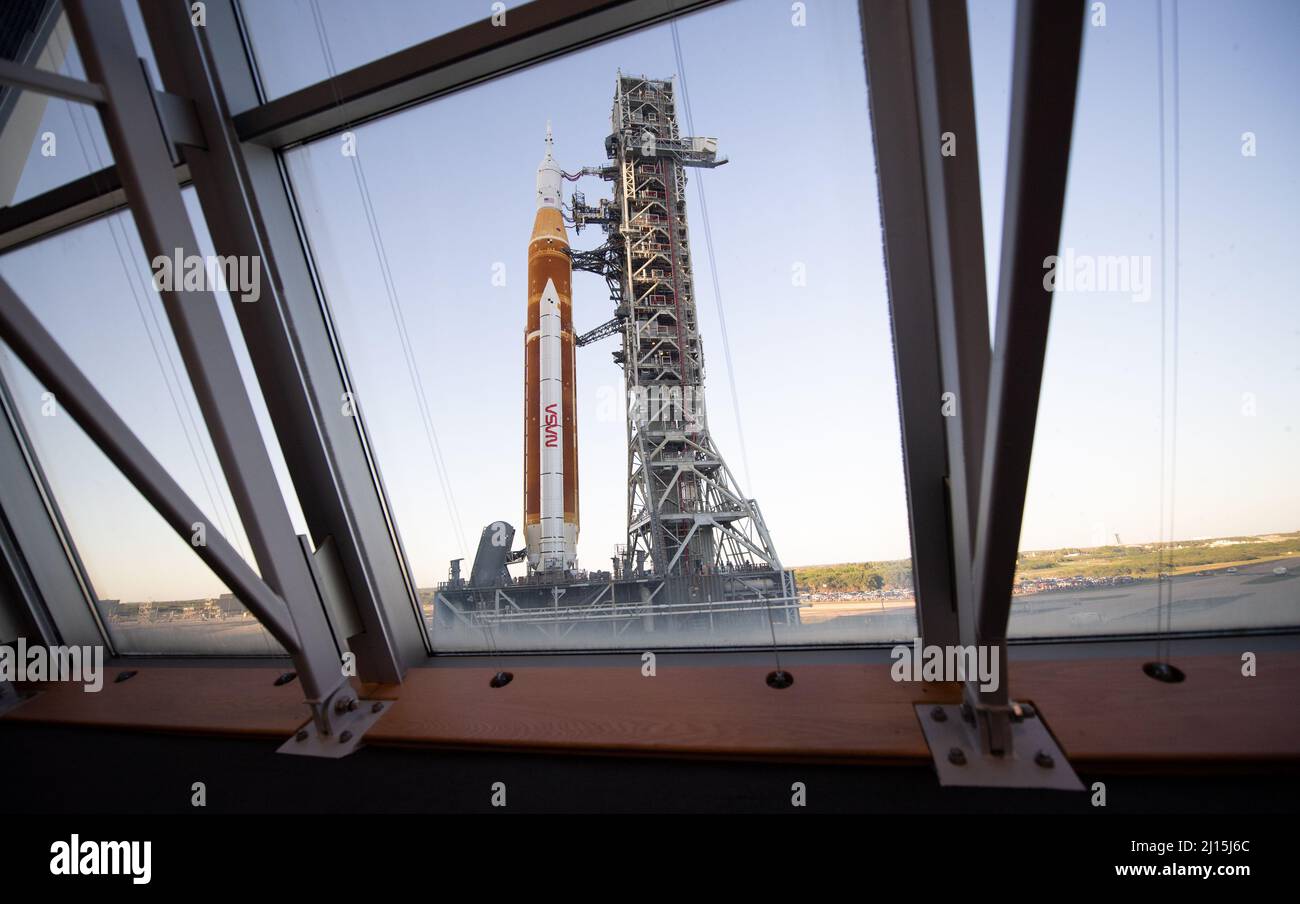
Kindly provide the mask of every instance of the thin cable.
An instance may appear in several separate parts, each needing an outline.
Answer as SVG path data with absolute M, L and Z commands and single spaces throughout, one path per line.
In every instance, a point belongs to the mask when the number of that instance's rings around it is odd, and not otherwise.
M 1157 565 L 1157 599 L 1156 662 L 1162 661 L 1161 635 L 1163 631 L 1166 588 L 1165 572 L 1166 532 L 1165 509 L 1166 485 L 1166 402 L 1167 398 L 1166 377 L 1166 332 L 1165 328 L 1167 301 L 1166 278 L 1167 267 L 1162 266 L 1160 297 L 1160 414 L 1159 475 Z M 1162 264 L 1168 262 L 1166 179 L 1165 114 L 1166 100 L 1164 69 L 1164 53 L 1163 0 L 1157 1 L 1158 134 L 1160 185 L 1160 249 Z
M 1172 112 L 1173 143 L 1172 153 L 1173 167 L 1173 255 L 1172 358 L 1171 426 L 1169 494 L 1169 533 L 1172 542 L 1175 529 L 1177 457 L 1178 439 L 1180 296 L 1180 69 L 1178 18 L 1177 4 L 1171 6 L 1173 84 Z M 1168 605 L 1166 613 L 1166 656 L 1170 653 L 1169 638 L 1172 632 L 1172 613 L 1174 589 L 1170 581 Z

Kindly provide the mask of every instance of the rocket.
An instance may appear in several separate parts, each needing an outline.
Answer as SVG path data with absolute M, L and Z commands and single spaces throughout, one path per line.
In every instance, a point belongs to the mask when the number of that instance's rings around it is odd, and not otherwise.
M 532 572 L 568 572 L 576 567 L 576 546 L 579 528 L 576 417 L 575 352 L 571 299 L 571 258 L 561 207 L 562 171 L 553 156 L 553 141 L 548 123 L 545 156 L 537 170 L 536 216 L 528 251 L 528 291 L 525 336 L 525 376 L 524 527 L 527 557 Z

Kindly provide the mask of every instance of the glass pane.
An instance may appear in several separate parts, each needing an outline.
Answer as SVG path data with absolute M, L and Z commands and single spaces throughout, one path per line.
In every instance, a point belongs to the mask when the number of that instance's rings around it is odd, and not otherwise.
M 240 10 L 266 98 L 276 98 L 391 54 L 503 12 L 508 26 L 510 10 L 525 0 L 506 0 L 500 4 L 477 0 L 370 0 L 360 3 L 350 0 L 239 0 Z
M 1300 76 L 1294 36 L 1300 32 L 1300 7 L 1290 3 L 1111 3 L 1103 26 L 1092 19 L 1087 27 L 1059 260 L 1045 265 L 1045 277 L 1057 279 L 1011 625 L 1012 636 L 1109 634 L 1261 628 L 1300 624 L 1300 473 L 1300 383 L 1289 262 L 1300 237 L 1295 211 L 1300 198 L 1290 150 L 1300 138 L 1300 113 L 1289 94 Z
M 257 569 L 175 343 L 131 216 L 119 212 L 1 256 L 0 272 L 117 412 L 219 531 Z M 73 422 L 56 397 L 48 393 L 6 347 L 0 363 L 26 430 L 95 591 L 101 616 L 119 653 L 283 654 L 281 648 L 198 558 L 186 539 L 178 537 Z M 239 337 L 229 296 L 223 291 L 216 294 L 248 384 L 252 370 Z M 290 486 L 259 394 L 252 397 L 284 489 Z M 201 254 L 213 254 L 192 193 L 184 194 L 198 232 Z M 305 532 L 295 498 L 290 509 L 297 530 Z
M 859 21 L 853 4 L 820 5 L 801 26 L 762 3 L 731 3 L 534 67 L 290 151 L 285 159 L 320 279 L 437 650 L 625 647 L 850 642 L 915 637 L 899 421 Z M 626 325 L 570 353 L 572 338 L 611 320 L 617 311 L 591 251 L 629 235 L 615 262 L 635 261 L 630 292 L 634 339 Z M 616 88 L 638 138 L 617 161 L 606 155 Z M 627 178 L 631 185 L 626 233 L 601 229 L 602 204 Z M 681 136 L 718 136 L 727 165 L 673 167 L 673 160 L 709 163 L 710 143 L 672 145 L 673 115 Z M 700 348 L 707 363 L 707 417 L 689 402 Z M 769 545 L 797 577 L 797 602 L 763 557 Z M 563 235 L 575 251 L 571 324 L 566 318 L 567 263 L 556 250 Z M 549 359 L 563 380 L 547 424 L 543 372 Z M 543 167 L 545 198 L 535 190 L 549 121 L 555 162 Z M 561 320 L 553 331 L 540 320 L 551 285 Z M 624 415 L 627 398 L 649 402 L 644 425 Z M 635 353 L 638 395 L 628 391 L 621 361 Z M 551 256 L 528 260 L 534 226 Z M 765 542 L 749 500 L 756 499 L 771 538 Z M 651 461 L 654 492 L 647 495 L 641 460 Z M 506 550 L 524 555 L 499 579 Z M 745 46 L 745 54 L 717 55 L 718 46 Z M 577 432 L 576 457 L 562 442 Z M 738 498 L 719 502 L 719 483 Z M 566 227 L 549 201 L 559 196 Z M 675 387 L 685 411 L 667 400 Z M 641 152 L 644 132 L 657 142 Z M 537 319 L 526 329 L 530 299 Z

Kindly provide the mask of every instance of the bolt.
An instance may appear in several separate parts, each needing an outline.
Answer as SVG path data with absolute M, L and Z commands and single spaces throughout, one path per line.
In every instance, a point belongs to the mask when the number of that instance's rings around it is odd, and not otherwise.
M 767 685 L 775 689 L 784 689 L 792 686 L 794 680 L 793 676 L 790 672 L 783 670 L 777 670 L 767 674 L 766 681 Z
M 306 729 L 302 729 L 297 732 L 296 737 L 296 742 L 303 742 L 308 738 L 309 734 Z
M 949 752 L 948 757 L 949 762 L 954 765 L 966 765 L 966 757 L 963 750 L 957 747 L 952 747 Z
M 934 721 L 939 722 L 945 722 L 948 718 L 946 713 L 941 706 L 935 706 L 931 711 L 931 716 Z
M 372 713 L 378 713 L 382 711 L 383 707 L 383 702 L 375 702 L 371 708 Z
M 336 701 L 334 708 L 336 714 L 342 714 L 349 711 L 349 706 L 350 700 L 346 698 L 341 698 Z
M 351 699 L 348 701 L 347 710 L 349 712 L 354 712 L 358 707 L 358 703 L 356 699 Z
M 351 740 L 353 736 L 351 731 L 345 730 L 340 734 L 339 738 L 339 742 L 345 744 Z
M 1036 753 L 1035 761 L 1038 766 L 1049 769 L 1054 767 L 1054 758 L 1047 752 L 1041 750 Z

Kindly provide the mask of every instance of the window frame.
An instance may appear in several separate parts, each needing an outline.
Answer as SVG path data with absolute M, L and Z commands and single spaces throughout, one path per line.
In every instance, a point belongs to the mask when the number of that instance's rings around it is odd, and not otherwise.
M 509 11 L 514 28 L 495 28 L 485 19 L 270 101 L 263 100 L 237 0 L 209 0 L 201 45 L 165 49 L 158 62 L 168 89 L 195 77 L 194 58 L 204 56 L 217 76 L 209 98 L 196 98 L 197 115 L 212 146 L 173 164 L 173 177 L 197 188 L 219 254 L 260 247 L 272 261 L 281 300 L 265 317 L 241 317 L 241 326 L 293 477 L 317 546 L 332 536 L 340 551 L 353 605 L 371 640 L 357 652 L 363 678 L 392 682 L 433 654 L 407 562 L 363 424 L 354 431 L 331 430 L 320 406 L 351 384 L 321 297 L 280 155 L 288 148 L 379 116 L 726 0 L 687 0 L 667 6 L 653 0 L 539 0 Z M 956 167 L 938 171 L 922 154 L 942 116 L 975 126 L 965 10 L 923 0 L 862 0 L 859 4 L 882 204 L 918 623 L 924 643 L 946 644 L 971 635 L 978 610 L 975 574 L 1004 549 L 976 552 L 977 512 L 991 512 L 978 484 L 998 438 L 984 436 L 982 395 L 989 381 L 986 310 L 976 148 Z M 0 212 L 0 251 L 12 248 L 127 206 L 115 166 Z M 174 25 L 163 0 L 141 0 L 154 46 Z M 53 614 L 61 634 L 88 637 L 77 619 L 65 594 Z M 941 416 L 941 393 L 956 391 L 968 431 Z M 1019 638 L 1015 644 L 1111 643 L 1123 638 Z M 980 620 L 1006 634 L 1007 603 L 984 612 Z M 220 196 L 234 173 L 248 191 L 233 203 Z M 814 656 L 819 650 L 879 647 L 879 643 L 787 648 Z M 1206 636 L 1296 632 L 1284 629 L 1204 632 Z M 45 531 L 58 531 L 59 515 L 47 506 Z M 64 538 L 65 561 L 76 572 L 76 552 Z M 720 652 L 717 648 L 673 651 L 682 656 Z M 1033 434 L 1020 440 L 1027 461 Z

